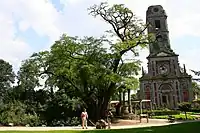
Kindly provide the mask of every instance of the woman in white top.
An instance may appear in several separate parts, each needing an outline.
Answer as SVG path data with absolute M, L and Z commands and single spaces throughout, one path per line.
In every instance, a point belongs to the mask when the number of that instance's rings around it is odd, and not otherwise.
M 87 123 L 88 115 L 85 108 L 84 107 L 84 111 L 81 113 L 82 125 L 83 130 L 84 128 L 85 126 L 87 130 Z

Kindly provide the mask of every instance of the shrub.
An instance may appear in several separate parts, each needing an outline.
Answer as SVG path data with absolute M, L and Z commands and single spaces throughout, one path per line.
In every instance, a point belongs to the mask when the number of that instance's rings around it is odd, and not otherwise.
M 191 108 L 191 103 L 187 102 L 182 102 L 184 103 L 180 103 L 178 106 L 180 111 L 183 111 L 185 113 L 185 117 L 187 120 L 187 113 L 185 112 L 189 112 Z
M 186 120 L 186 119 L 185 115 L 173 115 L 173 118 L 174 116 L 176 120 Z M 168 116 L 166 115 L 164 116 L 152 116 L 153 119 L 168 119 Z M 194 120 L 199 119 L 197 117 L 188 115 L 187 120 Z
M 39 117 L 35 114 L 31 115 L 33 114 L 27 114 L 26 111 L 26 105 L 18 101 L 14 101 L 14 102 L 6 104 L 1 108 L 0 119 L 0 123 L 3 125 L 8 125 L 9 123 L 13 123 L 15 125 L 20 126 L 18 125 L 23 126 L 27 125 L 34 126 L 38 126 L 40 122 L 40 121 Z
M 39 126 L 41 121 L 40 122 L 40 118 L 36 115 L 38 114 L 30 115 L 32 114 L 25 114 L 24 117 L 24 122 L 23 120 L 24 124 L 23 125 L 37 126 Z
M 152 119 L 168 119 L 168 116 L 164 115 L 162 116 L 152 116 Z
M 71 120 L 70 125 L 72 126 L 76 126 L 80 124 L 81 123 L 80 118 L 76 117 L 73 117 Z
M 143 113 L 147 113 L 151 116 L 158 116 L 171 115 L 179 115 L 180 113 L 180 111 L 176 110 L 171 110 L 166 109 L 162 110 L 157 110 L 147 111 L 143 111 Z
M 77 126 L 81 123 L 80 118 L 76 117 L 72 117 L 72 118 L 69 117 L 67 118 L 64 120 L 65 119 L 59 120 L 53 120 L 51 126 Z
M 199 119 L 197 117 L 189 115 L 187 117 L 187 119 L 186 119 L 185 115 L 176 115 L 175 118 L 176 120 L 194 120 Z
M 191 108 L 189 111 L 191 112 L 200 113 L 200 108 Z

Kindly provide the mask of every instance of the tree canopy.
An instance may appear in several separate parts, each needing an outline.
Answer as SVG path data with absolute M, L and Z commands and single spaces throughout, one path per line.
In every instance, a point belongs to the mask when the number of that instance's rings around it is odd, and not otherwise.
M 11 89 L 11 85 L 14 83 L 15 79 L 15 75 L 13 71 L 12 65 L 11 65 L 7 62 L 1 59 L 0 60 L 0 98 L 1 102 L 4 98 L 4 97 L 9 90 Z
M 106 3 L 101 3 L 98 5 L 94 5 L 88 8 L 89 14 L 95 17 L 100 17 L 106 23 L 113 27 L 106 32 L 110 34 L 98 38 L 96 37 L 82 37 L 84 38 L 74 37 L 64 34 L 51 46 L 50 50 L 34 53 L 28 59 L 24 60 L 17 74 L 17 78 L 18 84 L 12 89 L 13 101 L 18 100 L 23 103 L 27 103 L 26 111 L 31 113 L 36 120 L 38 117 L 35 113 L 40 115 L 41 119 L 45 121 L 49 125 L 54 125 L 59 124 L 54 121 L 73 121 L 72 117 L 79 117 L 76 111 L 80 111 L 83 107 L 87 108 L 91 118 L 96 120 L 105 115 L 105 111 L 112 96 L 123 89 L 119 85 L 125 85 L 127 89 L 138 89 L 138 80 L 135 76 L 139 74 L 141 61 L 136 59 L 135 57 L 139 56 L 139 48 L 146 48 L 148 41 L 147 35 L 145 33 L 147 26 L 143 24 L 142 20 L 137 18 L 135 14 L 123 4 L 115 4 L 111 7 Z M 3 77 L 8 74 L 12 77 L 14 77 L 11 67 L 7 63 L 7 67 L 1 67 L 6 69 L 1 71 L 5 72 L 9 69 L 8 73 L 3 74 Z M 131 52 L 133 55 L 132 60 L 123 58 L 127 52 Z M 15 81 L 8 77 L 3 83 L 8 83 Z M 21 103 L 14 102 L 8 106 L 15 106 L 12 104 L 17 104 L 22 105 Z M 116 38 L 116 40 L 112 42 L 112 37 Z M 105 48 L 106 44 L 110 48 Z M 40 88 L 43 90 L 36 90 Z

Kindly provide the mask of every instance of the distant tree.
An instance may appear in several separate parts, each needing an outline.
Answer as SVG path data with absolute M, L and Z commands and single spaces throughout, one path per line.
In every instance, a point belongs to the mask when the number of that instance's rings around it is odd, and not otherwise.
M 8 90 L 12 89 L 11 88 L 11 85 L 14 83 L 15 79 L 15 75 L 13 71 L 12 65 L 11 65 L 7 62 L 1 59 L 0 60 L 0 100 L 4 100 L 3 99 L 8 92 Z
M 39 68 L 38 68 L 36 63 L 31 59 L 30 59 L 23 61 L 21 66 L 20 69 L 17 74 L 18 84 L 16 88 L 18 89 L 16 91 L 20 92 L 21 96 L 20 95 L 21 100 L 28 101 L 34 101 L 34 94 L 35 90 L 33 90 L 37 87 L 39 87 L 39 80 L 38 76 Z
M 191 70 L 196 76 L 200 76 L 200 71 L 192 70 Z M 193 78 L 194 81 L 196 81 L 200 82 L 200 78 Z
M 192 87 L 194 94 L 198 96 L 199 98 L 200 92 L 200 85 L 196 82 L 192 82 Z

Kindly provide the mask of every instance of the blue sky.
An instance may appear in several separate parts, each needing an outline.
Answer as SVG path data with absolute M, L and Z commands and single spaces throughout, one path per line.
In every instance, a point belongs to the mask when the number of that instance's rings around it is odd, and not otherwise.
M 111 27 L 98 18 L 94 18 L 88 15 L 87 7 L 103 2 L 100 0 L 17 0 L 8 0 L 4 1 L 2 0 L 0 3 L 0 57 L 8 61 L 13 65 L 15 70 L 19 68 L 21 61 L 27 58 L 34 52 L 36 52 L 47 49 L 52 45 L 55 40 L 57 40 L 62 33 L 66 33 L 71 36 L 99 36 L 103 35 L 105 30 Z M 136 15 L 145 20 L 145 14 L 148 6 L 153 5 L 161 4 L 167 12 L 171 46 L 177 54 L 179 54 L 180 65 L 186 64 L 187 68 L 199 70 L 200 68 L 200 63 L 197 59 L 198 53 L 200 50 L 200 29 L 199 25 L 200 21 L 200 1 L 196 0 L 150 0 L 107 0 L 109 4 L 122 3 L 129 7 Z M 146 67 L 146 57 L 148 54 L 148 50 L 142 50 L 140 58 L 144 63 L 142 64 Z

